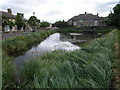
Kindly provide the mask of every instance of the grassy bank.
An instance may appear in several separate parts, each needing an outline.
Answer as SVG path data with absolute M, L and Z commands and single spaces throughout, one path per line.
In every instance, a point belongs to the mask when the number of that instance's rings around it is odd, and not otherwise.
M 0 34 L 0 89 L 2 89 L 2 43 L 1 36 L 1 32 Z
M 112 80 L 114 80 L 113 87 L 118 88 L 120 89 L 120 31 L 118 29 L 118 39 L 116 40 L 114 52 L 116 56 L 113 63 L 114 79 Z
M 3 86 L 2 84 L 3 89 L 10 88 L 16 88 L 16 84 L 15 84 L 16 82 L 14 68 L 13 62 L 15 58 L 10 55 L 17 54 L 18 54 L 22 52 L 24 52 L 30 48 L 34 45 L 40 42 L 50 35 L 51 34 L 56 33 L 54 32 L 58 32 L 60 31 L 50 30 L 48 31 L 38 31 L 33 33 L 33 32 L 23 35 L 15 37 L 8 39 L 2 41 L 1 43 L 3 43 L 2 46 L 2 52 L 3 50 L 2 54 L 0 54 L 2 58 L 1 57 L 2 61 L 1 59 L 2 63 L 1 61 L 2 65 L 2 78 L 3 80 L 2 79 L 3 83 L 2 81 Z M 72 32 L 75 30 L 71 30 L 68 32 L 66 33 Z
M 117 65 L 118 71 L 117 70 L 118 73 L 118 88 L 120 88 L 120 31 L 119 29 L 118 36 L 118 67 Z
M 112 31 L 114 32 L 111 32 L 107 35 L 101 38 L 95 39 L 97 40 L 92 41 L 82 48 L 82 50 L 78 50 L 71 52 L 56 51 L 45 56 L 41 57 L 37 57 L 30 61 L 26 62 L 23 68 L 21 75 L 21 81 L 19 87 L 20 88 L 110 88 L 112 76 L 112 70 L 113 54 L 112 49 L 114 48 L 114 44 L 116 39 L 116 31 Z
M 50 35 L 51 34 L 56 32 L 52 30 L 49 31 L 40 31 L 32 33 L 31 31 L 31 33 L 20 36 L 18 36 L 8 39 L 2 41 L 2 85 L 3 83 L 2 87 L 3 89 L 10 88 L 16 88 L 16 78 L 14 70 L 14 64 L 13 62 L 15 58 L 10 55 L 17 53 L 15 54 L 18 54 L 27 50 L 34 45 L 36 44 L 34 43 L 38 43 L 40 42 Z
M 15 88 L 15 76 L 13 68 L 14 67 L 13 62 L 14 58 L 13 57 L 9 57 L 5 52 L 2 52 L 2 88 L 3 90 L 7 88 Z
M 26 50 L 27 50 L 36 43 L 39 43 L 40 42 L 50 35 L 51 34 L 56 32 L 52 30 L 48 31 L 43 31 L 31 32 L 31 33 L 19 36 L 4 40 L 3 41 L 2 46 L 4 47 L 2 48 L 3 50 L 4 51 L 9 55 L 17 53 L 17 54 L 22 52 Z
M 68 87 L 74 88 L 78 87 L 81 88 L 88 87 L 86 88 L 93 87 L 109 87 L 111 76 L 112 51 L 114 41 L 115 37 L 115 32 L 113 32 L 103 38 L 97 39 L 89 43 L 88 45 L 84 46 L 82 50 L 78 50 L 73 52 L 70 52 L 56 51 L 50 54 L 46 55 L 42 57 L 37 57 L 32 60 L 24 65 L 23 71 L 20 76 L 21 76 L 21 80 L 19 86 L 16 86 L 15 81 L 16 81 L 14 72 L 13 67 L 13 65 L 14 57 L 9 57 L 8 54 L 15 53 L 16 53 L 27 50 L 28 48 L 36 43 L 38 43 L 44 39 L 51 34 L 57 32 L 61 32 L 59 31 L 54 31 L 50 30 L 52 31 L 43 31 L 31 33 L 21 36 L 19 36 L 9 39 L 3 41 L 2 67 L 3 83 L 3 89 L 10 88 L 37 88 L 41 88 L 45 87 L 50 88 L 56 88 L 60 87 L 70 88 Z M 71 30 L 68 32 L 67 30 L 66 33 L 74 32 L 73 31 L 75 30 Z M 106 82 L 101 82 L 104 81 Z

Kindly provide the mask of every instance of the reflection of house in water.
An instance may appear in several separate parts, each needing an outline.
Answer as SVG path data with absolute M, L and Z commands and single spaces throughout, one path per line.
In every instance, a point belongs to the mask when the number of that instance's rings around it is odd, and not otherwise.
M 85 42 L 87 40 L 84 40 L 83 35 L 84 34 L 78 33 L 70 33 L 68 34 L 61 34 L 60 39 L 62 41 L 67 41 L 72 43 L 81 42 Z
M 94 15 L 90 13 L 85 12 L 85 14 L 81 14 L 77 16 L 75 16 L 72 18 L 68 20 L 68 24 L 80 27 L 81 26 L 104 26 L 103 19 L 103 18 L 98 16 L 98 14 L 96 15 Z

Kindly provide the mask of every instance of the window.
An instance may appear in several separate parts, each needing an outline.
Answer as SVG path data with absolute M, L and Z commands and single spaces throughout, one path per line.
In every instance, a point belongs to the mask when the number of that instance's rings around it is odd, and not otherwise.
M 95 20 L 95 26 L 98 26 L 98 22 L 99 21 Z
M 80 20 L 80 22 L 83 22 L 85 20 Z
M 93 20 L 90 20 L 90 22 L 93 22 Z
M 76 22 L 74 20 L 73 25 L 76 26 Z

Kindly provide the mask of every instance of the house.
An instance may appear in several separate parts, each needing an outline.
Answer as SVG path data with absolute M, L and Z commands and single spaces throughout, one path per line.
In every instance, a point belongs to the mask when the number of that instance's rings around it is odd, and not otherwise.
M 10 21 L 15 22 L 15 18 L 16 16 L 12 14 L 12 10 L 11 9 L 7 9 L 7 12 L 1 11 L 0 12 L 1 14 L 2 12 L 2 20 L 4 21 L 8 19 Z
M 103 19 L 103 18 L 98 16 L 98 14 L 96 15 L 94 15 L 90 13 L 85 12 L 84 14 L 81 14 L 77 16 L 75 16 L 72 18 L 68 20 L 68 24 L 71 25 L 79 27 L 84 26 L 104 26 Z
M 10 21 L 11 22 L 15 23 L 16 15 L 14 15 L 13 16 L 12 11 L 9 7 L 7 10 L 7 12 L 3 11 L 0 11 L 0 13 L 2 17 L 2 27 L 3 31 L 10 31 L 10 26 L 11 25 L 6 25 L 6 22 Z M 27 19 L 24 18 L 24 14 L 23 13 L 19 13 L 21 16 L 23 20 L 23 21 L 27 22 Z M 17 26 L 11 28 L 15 28 L 14 29 L 15 30 L 17 29 Z M 12 31 L 13 29 L 11 29 Z M 17 12 L 17 14 L 18 14 L 18 13 Z

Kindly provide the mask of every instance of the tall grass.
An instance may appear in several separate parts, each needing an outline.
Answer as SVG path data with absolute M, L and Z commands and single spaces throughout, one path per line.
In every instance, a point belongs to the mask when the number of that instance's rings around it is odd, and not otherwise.
M 15 88 L 15 76 L 13 68 L 14 67 L 13 62 L 14 58 L 12 57 L 7 56 L 5 52 L 2 52 L 2 89 L 11 88 Z
M 32 60 L 26 62 L 22 70 L 21 76 L 20 78 L 21 82 L 19 87 L 24 88 L 109 88 L 110 84 L 111 84 L 112 72 L 111 66 L 112 62 L 113 56 L 112 50 L 116 39 L 116 31 L 113 31 L 103 37 L 90 42 L 80 50 L 72 51 L 74 52 L 60 51 L 56 51 L 49 54 L 41 57 L 37 57 Z
M 4 39 L 2 44 L 3 46 L 3 52 L 4 50 L 7 54 L 11 55 L 10 54 L 22 52 L 28 49 L 28 48 L 36 43 L 37 43 L 43 40 L 51 34 L 56 32 L 52 30 L 49 31 L 43 31 L 33 32 L 35 33 L 31 32 L 31 33 L 20 36 L 15 37 L 5 40 Z
M 10 88 L 16 88 L 16 83 L 17 83 L 14 69 L 14 65 L 13 60 L 14 62 L 14 57 L 9 56 L 9 54 L 15 53 L 19 54 L 17 53 L 27 50 L 28 48 L 36 43 L 41 41 L 45 39 L 44 38 L 48 37 L 51 34 L 56 32 L 52 30 L 48 31 L 43 31 L 31 33 L 20 36 L 14 37 L 6 40 L 0 41 L 0 45 L 3 45 L 1 46 L 0 47 L 0 51 L 1 49 L 0 56 L 1 54 L 0 58 L 1 57 L 0 61 L 2 69 L 0 69 L 2 76 L 2 87 L 3 89 Z
M 0 89 L 2 89 L 2 41 L 0 36 Z M 0 35 L 1 37 L 1 32 Z

